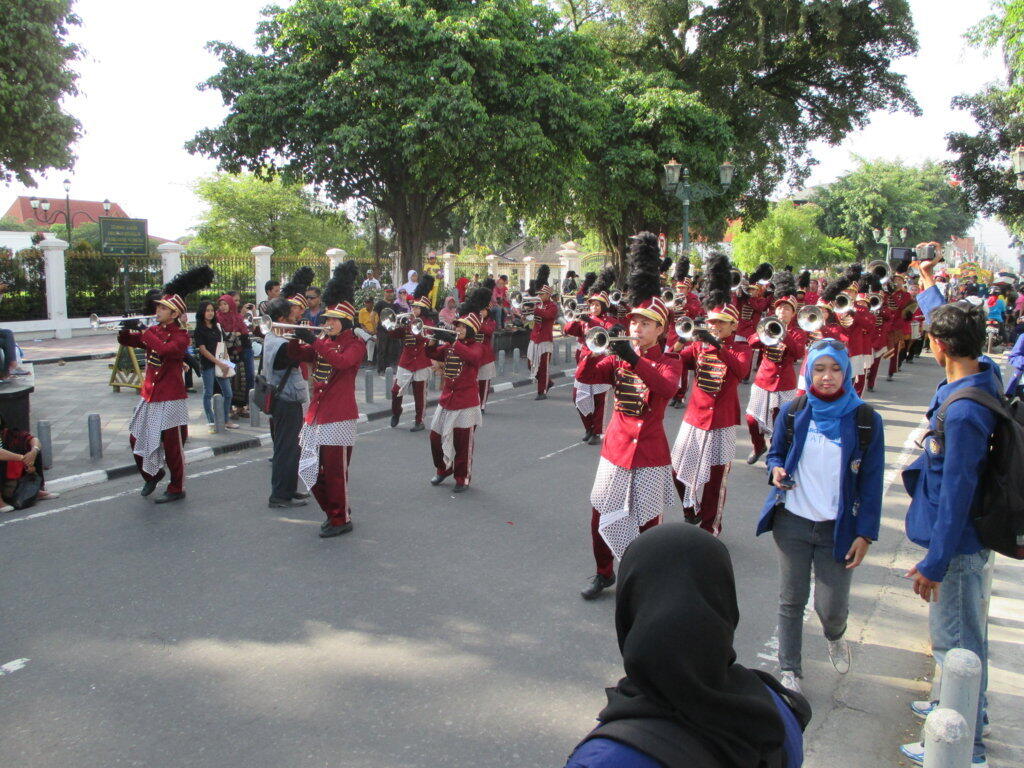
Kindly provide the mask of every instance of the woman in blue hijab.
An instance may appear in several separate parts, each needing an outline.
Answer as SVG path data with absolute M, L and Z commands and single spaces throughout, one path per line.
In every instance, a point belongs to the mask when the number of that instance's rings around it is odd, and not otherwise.
M 769 482 L 774 486 L 762 510 L 757 529 L 758 535 L 771 530 L 780 555 L 779 659 L 782 685 L 800 692 L 803 613 L 810 593 L 812 568 L 815 581 L 814 608 L 822 624 L 830 660 L 842 675 L 850 670 L 851 650 L 845 638 L 852 572 L 862 561 L 879 532 L 885 455 L 882 418 L 855 393 L 848 351 L 840 341 L 825 339 L 810 345 L 806 366 L 808 393 L 783 406 L 778 415 L 767 460 Z

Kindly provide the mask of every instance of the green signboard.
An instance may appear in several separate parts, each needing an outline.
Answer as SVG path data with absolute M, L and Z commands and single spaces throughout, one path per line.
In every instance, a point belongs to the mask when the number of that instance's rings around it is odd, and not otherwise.
M 146 256 L 149 251 L 147 231 L 147 220 L 110 217 L 99 217 L 99 223 L 102 255 L 113 256 Z

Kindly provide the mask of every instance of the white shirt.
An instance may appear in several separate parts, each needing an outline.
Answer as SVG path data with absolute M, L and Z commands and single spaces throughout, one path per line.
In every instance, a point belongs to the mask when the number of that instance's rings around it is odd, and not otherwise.
M 380 290 L 381 288 L 380 282 L 374 278 L 368 278 L 363 281 L 361 288 L 364 289 Z
M 801 456 L 793 476 L 796 486 L 785 494 L 785 508 L 792 513 L 815 522 L 836 520 L 841 500 L 841 476 L 842 451 L 840 439 L 831 440 L 819 431 L 815 422 L 811 419 Z

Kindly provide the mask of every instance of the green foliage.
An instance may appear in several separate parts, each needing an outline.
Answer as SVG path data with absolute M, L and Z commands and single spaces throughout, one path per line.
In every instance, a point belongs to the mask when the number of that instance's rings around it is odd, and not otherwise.
M 821 222 L 822 229 L 829 235 L 847 237 L 856 244 L 858 254 L 863 257 L 884 255 L 883 247 L 874 241 L 871 229 L 891 227 L 895 235 L 902 226 L 909 230 L 907 242 L 911 246 L 923 241 L 945 242 L 952 236 L 964 236 L 976 219 L 962 190 L 950 186 L 947 171 L 939 164 L 927 162 L 919 167 L 905 165 L 899 161 L 876 160 L 870 161 L 858 157 L 858 167 L 829 186 L 818 188 L 811 198 L 824 212 Z
M 198 180 L 193 187 L 207 207 L 201 217 L 196 236 L 189 249 L 213 258 L 235 254 L 247 254 L 255 245 L 267 245 L 283 256 L 298 256 L 305 248 L 322 258 L 327 249 L 336 247 L 348 250 L 353 241 L 351 224 L 343 213 L 327 210 L 298 183 L 288 183 L 280 178 L 262 180 L 251 174 L 219 174 Z
M 766 217 L 744 231 L 739 223 L 733 225 L 732 258 L 739 268 L 751 272 L 760 262 L 768 262 L 778 269 L 790 264 L 795 268 L 824 266 L 852 261 L 856 254 L 855 246 L 849 239 L 827 236 L 817 224 L 824 211 L 814 204 L 797 205 L 789 200 L 772 205 Z
M 3 308 L 5 319 L 17 320 L 43 319 L 47 318 L 44 260 L 42 251 L 36 248 L 23 249 L 12 255 L 10 248 L 0 249 L 0 280 L 8 285 L 8 289 L 4 295 Z
M 187 146 L 190 151 L 217 158 L 221 168 L 230 172 L 249 170 L 266 177 L 281 173 L 313 183 L 335 201 L 356 200 L 376 206 L 391 218 L 402 254 L 401 269 L 419 266 L 427 235 L 464 199 L 491 199 L 523 215 L 561 199 L 565 184 L 579 160 L 581 145 L 590 126 L 594 88 L 592 74 L 598 48 L 591 41 L 564 28 L 552 11 L 529 0 L 451 0 L 298 0 L 286 10 L 270 9 L 258 30 L 258 54 L 226 43 L 210 43 L 224 67 L 202 87 L 220 92 L 229 110 L 221 126 L 201 131 Z
M 75 160 L 69 146 L 80 136 L 80 122 L 60 109 L 62 99 L 77 94 L 76 75 L 70 64 L 80 56 L 80 49 L 67 41 L 69 27 L 80 22 L 71 11 L 71 0 L 4 0 L 0 17 L 0 106 L 0 182 L 9 183 L 15 180 L 27 186 L 34 186 L 33 175 L 49 168 L 70 168 Z

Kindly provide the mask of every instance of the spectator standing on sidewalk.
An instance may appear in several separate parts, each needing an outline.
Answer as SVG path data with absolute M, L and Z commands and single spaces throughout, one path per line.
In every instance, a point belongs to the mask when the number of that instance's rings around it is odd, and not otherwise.
M 248 418 L 248 398 L 249 380 L 244 362 L 245 350 L 247 343 L 251 352 L 251 344 L 249 340 L 249 330 L 238 311 L 235 299 L 229 292 L 219 298 L 216 318 L 224 337 L 228 358 L 235 367 L 231 381 L 232 395 L 231 400 L 236 418 Z
M 982 672 L 977 713 L 967 721 L 974 731 L 972 766 L 987 766 L 983 730 L 987 715 L 988 640 L 984 570 L 993 554 L 982 547 L 971 518 L 996 420 L 991 410 L 969 399 L 960 399 L 948 406 L 944 420 L 944 441 L 933 435 L 925 439 L 923 454 L 903 473 L 904 486 L 912 498 L 905 522 L 908 539 L 926 549 L 925 555 L 908 573 L 915 593 L 929 604 L 929 626 L 933 655 L 940 668 L 949 649 L 957 647 L 973 651 L 981 660 Z M 988 359 L 981 359 L 985 341 L 985 308 L 978 309 L 967 302 L 944 304 L 932 277 L 933 262 L 921 263 L 922 282 L 926 289 L 917 299 L 930 324 L 929 340 L 936 362 L 945 369 L 946 377 L 938 386 L 927 413 L 932 433 L 937 428 L 937 413 L 946 399 L 963 388 L 975 387 L 999 398 L 1000 381 Z M 918 764 L 924 764 L 924 742 L 914 742 L 900 746 L 902 754 Z M 926 716 L 937 703 L 924 701 L 910 705 L 917 715 Z
M 321 316 L 323 309 L 321 302 L 321 288 L 314 286 L 308 286 L 305 291 L 305 298 L 307 303 L 307 307 L 301 318 L 312 326 L 319 326 Z
M 372 269 L 366 269 L 366 277 L 362 283 L 361 288 L 364 290 L 381 291 L 381 285 L 378 279 L 376 278 Z
M 815 582 L 815 608 L 822 625 L 831 662 L 841 675 L 849 672 L 852 654 L 846 636 L 852 571 L 860 565 L 879 533 L 885 453 L 882 418 L 856 395 L 848 353 L 840 341 L 828 339 L 812 344 L 805 369 L 811 386 L 806 394 L 780 407 L 767 460 L 769 479 L 777 490 L 771 492 L 762 510 L 756 534 L 771 530 L 780 555 L 779 660 L 783 686 L 800 692 L 803 617 L 810 590 L 812 568 Z M 861 430 L 871 437 L 862 441 Z
M 212 405 L 212 399 L 216 385 L 222 395 L 225 427 L 229 429 L 236 429 L 239 425 L 231 420 L 232 393 L 232 372 L 228 357 L 225 335 L 216 318 L 215 308 L 212 302 L 205 301 L 200 303 L 196 315 L 197 321 L 196 328 L 193 332 L 193 343 L 199 358 L 203 384 L 203 405 L 210 433 L 215 433 L 215 416 Z

